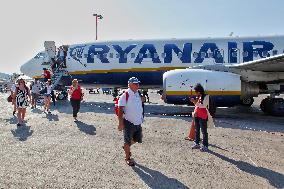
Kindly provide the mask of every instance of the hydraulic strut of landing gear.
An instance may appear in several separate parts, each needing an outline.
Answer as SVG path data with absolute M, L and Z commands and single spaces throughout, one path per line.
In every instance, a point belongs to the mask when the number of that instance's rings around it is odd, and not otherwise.
M 282 98 L 275 98 L 274 96 L 272 97 L 268 97 L 262 100 L 261 104 L 260 105 L 261 110 L 265 113 L 275 116 L 284 116 L 284 99 Z

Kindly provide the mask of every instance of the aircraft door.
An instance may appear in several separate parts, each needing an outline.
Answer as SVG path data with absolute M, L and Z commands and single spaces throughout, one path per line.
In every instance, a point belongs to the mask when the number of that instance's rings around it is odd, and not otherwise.
M 53 41 L 45 41 L 44 44 L 45 50 L 49 57 L 50 58 L 55 58 L 56 53 L 56 49 L 55 42 Z

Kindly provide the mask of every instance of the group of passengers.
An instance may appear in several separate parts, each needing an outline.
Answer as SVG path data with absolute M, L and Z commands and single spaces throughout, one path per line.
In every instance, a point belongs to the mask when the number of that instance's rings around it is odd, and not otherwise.
M 137 142 L 142 144 L 142 129 L 141 125 L 144 120 L 144 105 L 145 99 L 139 91 L 139 86 L 140 82 L 137 78 L 133 77 L 128 80 L 128 89 L 118 98 L 118 111 L 117 115 L 118 119 L 118 130 L 123 131 L 124 137 L 124 143 L 123 147 L 125 154 L 125 161 L 130 166 L 134 166 L 134 161 L 131 154 L 130 147 Z M 190 101 L 196 106 L 192 114 L 194 123 L 194 144 L 191 149 L 199 149 L 202 151 L 208 151 L 208 143 L 207 122 L 210 115 L 208 109 L 208 104 L 205 103 L 206 98 L 208 102 L 209 97 L 205 93 L 204 89 L 201 84 L 197 84 L 194 88 L 195 92 L 195 97 L 190 97 Z M 16 84 L 11 90 L 14 107 L 13 114 L 15 114 L 17 107 L 18 115 L 18 122 L 17 126 L 21 126 L 25 120 L 26 109 L 29 105 L 29 100 L 32 100 L 32 108 L 36 108 L 36 102 L 39 95 L 43 89 L 36 79 L 29 89 L 27 86 L 24 79 L 19 79 Z M 84 94 L 83 93 L 81 88 L 76 79 L 73 79 L 69 92 L 71 105 L 73 109 L 73 116 L 75 123 L 77 120 L 77 115 L 80 109 L 80 104 Z M 45 99 L 43 110 L 50 112 L 50 99 L 52 87 L 51 80 L 47 79 L 44 93 Z M 202 148 L 200 145 L 200 128 L 203 135 Z

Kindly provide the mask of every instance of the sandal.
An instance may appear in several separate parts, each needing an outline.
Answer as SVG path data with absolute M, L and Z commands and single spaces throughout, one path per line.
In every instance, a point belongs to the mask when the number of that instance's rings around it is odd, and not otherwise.
M 184 138 L 185 140 L 194 141 L 192 138 L 186 137 Z
M 127 164 L 127 165 L 131 166 L 135 166 L 135 164 L 133 160 L 131 159 L 125 159 L 125 160 Z

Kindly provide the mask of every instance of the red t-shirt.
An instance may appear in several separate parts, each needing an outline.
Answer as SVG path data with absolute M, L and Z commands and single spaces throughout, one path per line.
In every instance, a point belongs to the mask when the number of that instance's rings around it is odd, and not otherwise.
M 44 70 L 44 78 L 49 79 L 51 78 L 51 75 L 49 71 L 48 70 Z
M 74 90 L 71 96 L 71 99 L 77 100 L 81 100 L 81 97 L 82 95 L 80 86 L 78 85 L 77 89 Z M 75 87 L 71 86 L 70 90 L 73 90 L 74 88 Z
M 196 113 L 196 117 L 198 117 L 202 119 L 207 119 L 208 115 L 206 107 L 202 108 L 203 107 L 198 107 L 198 104 L 203 104 L 202 101 L 201 97 L 199 97 L 198 101 L 195 108 Z

